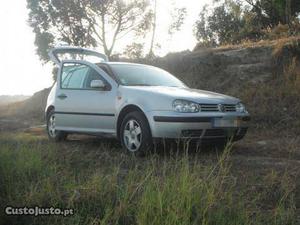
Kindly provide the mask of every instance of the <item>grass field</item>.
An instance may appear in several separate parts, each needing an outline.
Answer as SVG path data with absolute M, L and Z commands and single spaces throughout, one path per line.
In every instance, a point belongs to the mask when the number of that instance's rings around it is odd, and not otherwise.
M 287 146 L 291 151 L 285 154 L 276 148 L 276 143 L 263 152 L 264 146 L 257 145 L 256 151 L 248 144 L 252 142 L 253 135 L 241 143 L 233 146 L 229 146 L 223 151 L 212 149 L 201 149 L 197 151 L 190 149 L 157 149 L 157 153 L 153 153 L 145 157 L 136 157 L 125 154 L 116 141 L 88 137 L 74 136 L 68 141 L 60 144 L 50 143 L 44 134 L 35 131 L 31 132 L 1 133 L 0 138 L 0 182 L 1 214 L 0 221 L 4 224 L 146 224 L 226 224 L 230 225 L 241 224 L 258 224 L 295 225 L 299 223 L 299 192 L 299 152 L 295 152 L 294 145 Z M 74 215 L 68 216 L 9 216 L 3 215 L 4 209 L 7 205 L 16 207 L 31 206 L 70 208 L 74 209 Z M 267 152 L 273 150 L 273 155 Z

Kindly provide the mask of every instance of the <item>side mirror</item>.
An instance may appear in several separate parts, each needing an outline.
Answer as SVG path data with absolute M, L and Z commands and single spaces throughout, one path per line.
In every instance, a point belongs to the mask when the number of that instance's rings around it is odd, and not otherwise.
M 102 80 L 92 80 L 90 84 L 90 87 L 93 88 L 105 88 L 105 86 L 106 86 Z

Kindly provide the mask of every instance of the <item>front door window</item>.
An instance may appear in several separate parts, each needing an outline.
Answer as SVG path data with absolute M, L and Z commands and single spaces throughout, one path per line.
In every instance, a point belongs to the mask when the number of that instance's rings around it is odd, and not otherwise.
M 89 69 L 87 66 L 78 64 L 64 64 L 64 65 L 61 78 L 61 88 L 64 89 L 83 89 L 84 87 L 84 82 L 87 76 Z

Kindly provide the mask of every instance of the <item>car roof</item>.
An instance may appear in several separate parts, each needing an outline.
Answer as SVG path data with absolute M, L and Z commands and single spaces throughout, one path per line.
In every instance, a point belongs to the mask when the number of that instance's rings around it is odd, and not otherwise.
M 116 62 L 106 61 L 108 62 L 104 62 L 96 63 L 97 64 L 115 65 L 129 65 L 142 66 L 146 66 L 153 67 L 153 66 L 146 64 L 135 63 L 127 62 Z

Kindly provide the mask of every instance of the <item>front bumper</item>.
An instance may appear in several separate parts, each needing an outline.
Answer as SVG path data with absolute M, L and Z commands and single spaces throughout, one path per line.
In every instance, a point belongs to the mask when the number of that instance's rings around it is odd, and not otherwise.
M 163 111 L 151 111 L 147 115 L 153 138 L 184 138 L 203 139 L 207 139 L 226 138 L 233 137 L 234 140 L 238 140 L 244 137 L 247 131 L 249 124 L 250 118 L 249 114 L 245 113 L 217 113 L 204 113 L 200 115 L 196 115 L 193 113 L 185 113 L 187 114 L 173 112 Z M 219 127 L 214 125 L 214 121 L 216 118 L 221 119 L 226 119 L 237 120 L 239 123 L 233 126 L 225 127 Z

